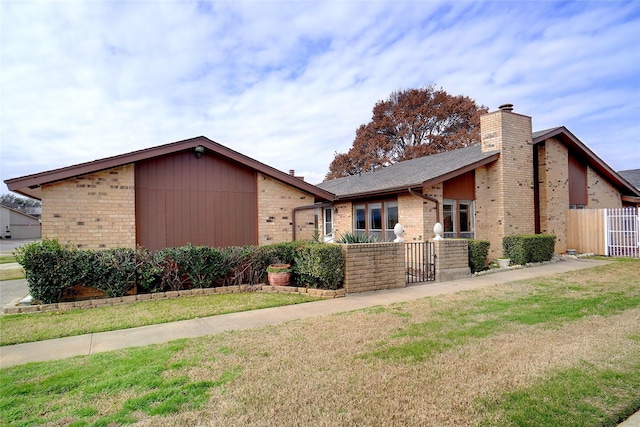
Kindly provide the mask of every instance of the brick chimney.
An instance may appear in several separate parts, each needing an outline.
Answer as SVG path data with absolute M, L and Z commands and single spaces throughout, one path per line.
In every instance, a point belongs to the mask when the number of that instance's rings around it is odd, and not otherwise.
M 533 234 L 535 230 L 532 129 L 531 117 L 514 113 L 512 104 L 503 104 L 498 110 L 481 116 L 481 146 L 483 152 L 500 151 L 500 156 L 497 162 L 476 169 L 476 238 L 490 240 L 490 257 L 494 258 L 502 255 L 502 238 L 509 235 L 522 234 Z

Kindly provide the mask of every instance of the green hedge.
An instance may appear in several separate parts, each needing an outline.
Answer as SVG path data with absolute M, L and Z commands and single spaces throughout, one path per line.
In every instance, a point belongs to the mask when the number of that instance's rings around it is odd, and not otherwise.
M 136 285 L 139 293 L 149 293 L 188 288 L 201 288 L 243 284 L 265 283 L 267 266 L 274 263 L 292 264 L 294 284 L 325 289 L 336 289 L 341 285 L 344 271 L 340 246 L 305 242 L 290 242 L 258 247 L 254 246 L 219 248 L 190 245 L 153 251 L 140 247 L 135 250 L 122 248 L 94 251 L 77 249 L 54 240 L 45 240 L 20 247 L 15 252 L 16 260 L 24 267 L 32 297 L 44 303 L 58 303 L 65 293 L 75 286 L 80 285 L 102 290 L 110 297 L 123 296 Z
M 485 240 L 469 239 L 468 240 L 469 266 L 472 273 L 478 272 L 487 269 L 488 255 L 489 248 L 490 246 L 490 242 Z
M 556 235 L 542 234 L 536 235 L 525 235 L 505 236 L 503 239 L 503 253 L 505 258 L 511 259 L 512 263 L 522 265 L 529 263 L 548 261 L 553 257 L 556 237 Z
M 307 244 L 297 248 L 293 265 L 293 270 L 295 274 L 295 283 L 302 286 L 323 289 L 335 290 L 341 285 L 344 275 L 344 260 L 340 246 L 318 243 L 313 244 Z

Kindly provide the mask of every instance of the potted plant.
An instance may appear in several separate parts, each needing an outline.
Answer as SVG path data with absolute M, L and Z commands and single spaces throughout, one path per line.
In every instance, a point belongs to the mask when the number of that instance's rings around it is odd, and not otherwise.
M 285 286 L 290 283 L 291 273 L 291 268 L 290 264 L 270 264 L 267 269 L 267 273 L 269 285 L 274 286 Z

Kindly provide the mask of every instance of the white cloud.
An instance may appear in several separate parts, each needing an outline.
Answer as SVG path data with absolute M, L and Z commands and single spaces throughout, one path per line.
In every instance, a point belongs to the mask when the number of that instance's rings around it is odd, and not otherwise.
M 433 2 L 204 2 L 138 1 L 50 2 L 25 0 L 0 2 L 0 130 L 1 178 L 6 179 L 202 135 L 282 170 L 295 169 L 312 183 L 321 181 L 335 152 L 349 149 L 358 126 L 370 119 L 373 104 L 394 90 L 436 83 L 452 94 L 466 94 L 492 109 L 505 102 L 514 102 L 517 111 L 532 116 L 535 130 L 564 124 L 615 169 L 640 168 L 640 5 L 632 2 L 591 3 Z

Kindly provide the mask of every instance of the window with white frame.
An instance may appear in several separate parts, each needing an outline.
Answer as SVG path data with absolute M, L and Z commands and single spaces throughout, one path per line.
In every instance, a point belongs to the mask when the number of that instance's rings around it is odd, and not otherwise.
M 324 236 L 324 241 L 328 241 L 332 239 L 333 225 L 333 220 L 332 216 L 333 212 L 333 207 L 329 207 L 324 209 L 324 216 L 323 214 L 324 224 L 323 230 Z

